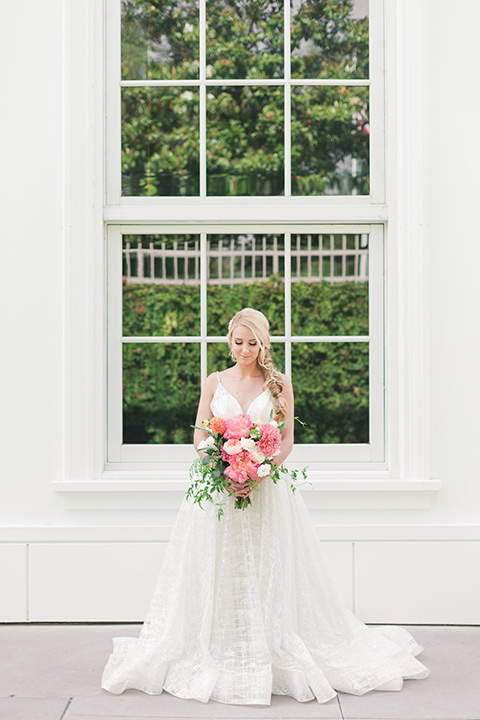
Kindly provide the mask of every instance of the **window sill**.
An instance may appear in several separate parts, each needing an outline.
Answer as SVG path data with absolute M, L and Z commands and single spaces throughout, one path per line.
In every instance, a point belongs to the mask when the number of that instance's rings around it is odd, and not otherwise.
M 430 507 L 432 495 L 440 490 L 442 486 L 441 481 L 432 479 L 409 480 L 389 479 L 365 480 L 338 479 L 334 480 L 314 480 L 301 488 L 301 492 L 310 508 L 335 509 L 418 509 Z M 147 510 L 167 508 L 166 499 L 167 492 L 179 504 L 188 486 L 183 472 L 179 478 L 174 471 L 162 480 L 155 472 L 155 478 L 149 479 L 120 478 L 82 481 L 53 481 L 53 491 L 63 495 L 65 508 L 91 510 L 116 509 Z

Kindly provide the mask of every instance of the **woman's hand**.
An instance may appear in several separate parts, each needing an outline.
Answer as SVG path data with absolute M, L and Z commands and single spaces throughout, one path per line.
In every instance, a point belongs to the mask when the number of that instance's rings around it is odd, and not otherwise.
M 242 483 L 238 483 L 232 482 L 230 485 L 236 497 L 241 498 L 245 498 L 249 496 L 257 486 L 262 482 L 260 478 L 255 481 L 251 480 Z

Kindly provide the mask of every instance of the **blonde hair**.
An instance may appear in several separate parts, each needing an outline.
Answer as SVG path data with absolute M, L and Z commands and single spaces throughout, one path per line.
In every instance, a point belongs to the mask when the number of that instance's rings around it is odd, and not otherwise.
M 264 381 L 263 389 L 269 389 L 274 407 L 274 419 L 278 422 L 284 421 L 287 417 L 288 406 L 283 395 L 284 381 L 281 374 L 274 366 L 270 353 L 270 346 L 269 323 L 266 317 L 259 311 L 252 308 L 244 308 L 235 314 L 229 323 L 228 340 L 231 349 L 233 330 L 239 325 L 245 326 L 251 331 L 259 345 L 259 351 L 257 362 L 264 376 Z

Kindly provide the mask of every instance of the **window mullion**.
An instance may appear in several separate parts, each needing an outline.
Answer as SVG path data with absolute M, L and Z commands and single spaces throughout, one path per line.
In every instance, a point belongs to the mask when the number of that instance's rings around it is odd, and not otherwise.
M 200 237 L 200 307 L 201 311 L 200 320 L 201 348 L 201 382 L 202 386 L 206 379 L 207 375 L 207 279 L 208 268 L 207 247 L 207 235 L 204 231 Z
M 122 238 L 119 226 L 108 228 L 107 241 L 107 323 L 108 341 L 107 364 L 108 390 L 107 417 L 107 462 L 122 461 L 121 448 L 123 437 L 123 402 L 122 383 L 123 361 L 122 322 Z
M 369 75 L 370 79 L 369 104 L 370 144 L 369 156 L 370 160 L 370 195 L 372 203 L 380 203 L 385 202 L 385 114 L 384 107 L 385 50 L 383 39 L 384 11 L 384 0 L 370 0 L 370 15 L 369 20 L 370 28 L 369 39 L 370 47 L 369 51 L 370 61 Z
M 285 302 L 285 374 L 289 377 L 291 377 L 292 370 L 291 363 L 291 233 L 287 232 L 284 237 L 284 243 L 285 255 L 284 266 Z
M 384 289 L 383 285 L 384 273 L 383 227 L 374 227 L 371 231 L 369 241 L 369 325 L 370 331 L 369 366 L 370 430 L 371 460 L 381 462 L 385 459 L 385 433 L 384 429 L 385 419 L 384 377 L 385 370 L 384 365 Z
M 206 142 L 206 86 L 205 82 L 206 78 L 206 0 L 200 0 L 199 17 L 199 60 L 200 64 L 199 73 L 200 80 L 199 95 L 199 151 L 200 155 L 199 159 L 200 177 L 200 197 L 204 198 L 207 194 Z
M 122 192 L 121 181 L 121 148 L 122 144 L 121 129 L 121 23 L 120 0 L 107 0 L 105 7 L 106 31 L 105 43 L 108 62 L 106 68 L 106 97 L 107 115 L 109 123 L 106 137 L 105 198 L 107 205 L 119 204 Z
M 284 151 L 285 155 L 284 162 L 284 171 L 285 175 L 284 184 L 284 191 L 285 197 L 291 197 L 291 87 L 290 83 L 291 77 L 290 48 L 290 40 L 291 36 L 290 29 L 290 0 L 285 0 L 284 5 L 284 75 L 285 79 L 284 96 Z

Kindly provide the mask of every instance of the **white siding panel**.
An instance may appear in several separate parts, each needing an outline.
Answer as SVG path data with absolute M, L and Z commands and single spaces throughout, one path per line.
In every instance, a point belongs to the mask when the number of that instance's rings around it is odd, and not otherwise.
M 1 580 L 0 603 L 0 622 L 23 622 L 27 620 L 27 546 L 23 544 L 0 544 L 0 574 Z
M 330 571 L 336 583 L 342 598 L 347 608 L 353 611 L 353 570 L 352 566 L 353 548 L 353 543 L 345 542 L 323 542 L 322 548 L 325 559 L 329 566 Z
M 359 618 L 365 622 L 377 623 L 428 624 L 480 624 L 480 542 L 392 542 L 388 543 L 357 543 L 355 550 L 356 611 Z
M 146 613 L 160 569 L 166 545 L 162 543 L 38 543 L 30 547 L 30 621 L 142 621 Z M 322 544 L 323 553 L 346 606 L 351 610 L 353 606 L 352 561 L 352 543 L 328 542 Z
M 47 543 L 30 546 L 30 621 L 142 621 L 146 613 L 161 566 L 166 545 L 157 543 L 78 543 L 52 544 Z

